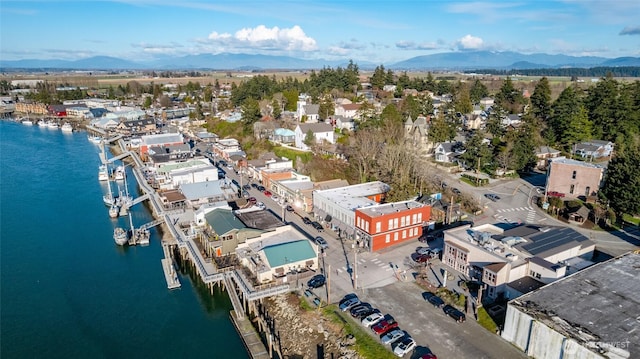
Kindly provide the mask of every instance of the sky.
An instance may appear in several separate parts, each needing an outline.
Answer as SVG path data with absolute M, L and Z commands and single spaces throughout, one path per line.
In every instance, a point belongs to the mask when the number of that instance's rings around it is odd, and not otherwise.
M 499 1 L 361 0 L 319 1 L 172 0 L 62 1 L 0 0 L 0 60 L 38 59 L 57 59 L 74 60 L 96 56 L 111 56 L 133 61 L 148 61 L 161 57 L 172 57 L 199 54 L 235 53 L 281 55 L 307 59 L 349 59 L 388 64 L 418 56 L 437 53 L 482 50 L 608 57 L 640 56 L 640 0 L 573 0 Z

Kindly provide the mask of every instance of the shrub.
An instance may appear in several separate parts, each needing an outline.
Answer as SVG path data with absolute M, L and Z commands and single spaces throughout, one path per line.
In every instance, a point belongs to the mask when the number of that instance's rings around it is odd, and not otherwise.
M 493 333 L 496 333 L 498 328 L 497 324 L 495 322 L 487 312 L 484 307 L 479 307 L 477 313 L 478 311 L 478 323 L 483 327 L 489 331 Z

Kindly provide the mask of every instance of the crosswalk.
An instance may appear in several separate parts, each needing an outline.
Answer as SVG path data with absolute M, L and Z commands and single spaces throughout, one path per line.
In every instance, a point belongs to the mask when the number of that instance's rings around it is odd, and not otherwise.
M 511 223 L 516 222 L 521 222 L 522 220 L 521 214 L 517 214 L 516 212 L 525 212 L 526 210 L 525 221 L 527 223 L 532 223 L 536 222 L 536 212 L 534 208 L 530 206 L 524 207 L 519 207 L 503 209 L 497 209 L 496 212 L 497 214 L 493 217 L 502 221 Z M 516 215 L 519 217 L 514 219 L 512 215 Z
M 391 263 L 386 263 L 381 261 L 377 258 L 373 258 L 368 260 L 364 258 L 358 258 L 357 263 L 358 267 L 362 267 L 370 265 L 380 267 L 378 268 L 383 269 L 388 272 L 393 270 L 390 264 Z M 336 271 L 339 275 L 340 274 L 344 272 L 348 272 L 348 268 L 345 266 L 340 267 L 342 268 L 337 268 Z

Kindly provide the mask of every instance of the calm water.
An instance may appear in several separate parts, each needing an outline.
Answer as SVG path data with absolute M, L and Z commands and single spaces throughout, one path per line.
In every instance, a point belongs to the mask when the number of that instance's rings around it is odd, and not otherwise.
M 117 221 L 110 219 L 101 198 L 106 187 L 97 181 L 98 147 L 88 141 L 85 133 L 66 134 L 59 131 L 0 120 L 0 212 L 1 358 L 119 358 L 123 357 L 188 358 L 247 358 L 246 352 L 229 319 L 229 312 L 232 307 L 227 296 L 219 291 L 211 297 L 205 288 L 194 285 L 188 275 L 181 275 L 182 289 L 168 291 L 159 259 L 163 257 L 158 234 L 152 229 L 151 246 L 122 248 L 115 245 L 112 236 Z M 134 207 L 133 224 L 139 225 L 152 219 L 149 212 L 141 203 Z M 136 182 L 130 177 L 134 191 Z M 122 217 L 120 226 L 128 221 Z

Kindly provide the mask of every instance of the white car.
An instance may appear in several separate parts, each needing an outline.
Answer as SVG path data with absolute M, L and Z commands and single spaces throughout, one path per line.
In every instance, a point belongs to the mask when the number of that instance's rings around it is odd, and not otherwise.
M 266 209 L 266 205 L 262 202 L 258 202 L 257 204 L 256 202 L 256 206 L 261 209 Z
M 394 329 L 386 334 L 381 338 L 381 342 L 386 345 L 390 345 L 394 343 L 396 341 L 404 336 L 404 332 L 400 329 Z
M 416 346 L 416 344 L 412 337 L 406 336 L 406 337 L 398 341 L 398 342 L 395 346 L 394 350 L 393 350 L 395 355 L 399 357 L 402 357 L 408 353 L 410 353 Z
M 279 198 L 277 195 L 272 195 L 271 198 L 273 201 L 278 202 Z
M 366 327 L 370 327 L 370 326 L 375 324 L 384 318 L 384 315 L 380 313 L 374 313 L 362 319 L 362 324 Z

